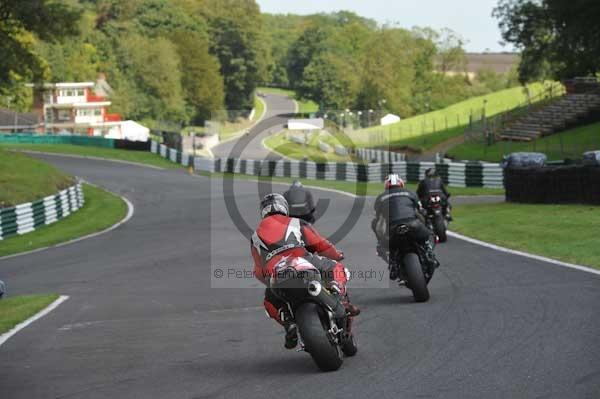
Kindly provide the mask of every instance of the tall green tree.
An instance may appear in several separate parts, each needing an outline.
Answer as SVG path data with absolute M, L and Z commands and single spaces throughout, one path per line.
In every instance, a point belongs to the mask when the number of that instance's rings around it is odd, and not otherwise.
M 380 109 L 383 100 L 385 100 L 385 108 L 404 117 L 412 114 L 412 109 L 410 105 L 411 95 L 411 89 L 414 81 L 415 71 L 414 67 L 415 61 L 415 39 L 408 31 L 401 29 L 382 29 L 370 39 L 365 48 L 361 62 L 361 80 L 362 84 L 359 96 L 359 107 L 363 109 Z
M 493 14 L 498 18 L 503 38 L 506 42 L 511 43 L 522 52 L 522 59 L 519 68 L 519 75 L 522 82 L 548 77 L 560 79 L 582 76 L 595 75 L 600 69 L 600 25 L 598 21 L 600 17 L 600 3 L 596 0 L 500 0 Z
M 220 66 L 218 60 L 209 53 L 209 44 L 207 38 L 198 33 L 181 31 L 173 34 L 172 39 L 177 49 L 180 59 L 184 60 L 180 65 L 182 76 L 182 84 L 188 109 L 191 116 L 191 122 L 196 125 L 203 124 L 205 120 L 211 119 L 214 112 L 222 110 L 224 106 L 224 88 L 223 79 L 220 73 Z
M 132 35 L 123 40 L 122 45 L 123 56 L 122 60 L 124 69 L 132 71 L 130 76 L 139 88 L 146 95 L 134 97 L 135 107 L 132 112 L 137 119 L 153 118 L 154 119 L 176 121 L 186 121 L 187 117 L 185 110 L 185 105 L 180 66 L 180 60 L 176 49 L 172 42 L 164 38 L 154 38 L 150 39 L 139 35 Z
M 205 14 L 208 20 L 211 45 L 211 51 L 219 60 L 224 81 L 226 106 L 232 111 L 247 110 L 253 108 L 253 94 L 257 85 L 267 80 L 270 61 L 270 54 L 265 34 L 262 28 L 262 20 L 259 8 L 254 0 L 206 0 Z
M 35 36 L 46 41 L 55 41 L 69 35 L 77 34 L 77 24 L 80 14 L 80 10 L 67 3 L 45 0 L 22 0 L 18 1 L 0 0 L 0 85 L 8 84 L 11 79 L 11 74 L 30 77 L 35 80 L 43 80 L 47 75 L 47 65 L 34 50 Z

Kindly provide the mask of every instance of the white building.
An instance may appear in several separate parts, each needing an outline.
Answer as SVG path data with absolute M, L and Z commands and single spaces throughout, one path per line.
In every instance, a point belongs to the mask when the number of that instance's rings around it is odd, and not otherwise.
M 390 113 L 388 114 L 387 114 L 380 119 L 380 124 L 383 126 L 388 125 L 399 122 L 402 119 L 397 115 L 395 115 Z

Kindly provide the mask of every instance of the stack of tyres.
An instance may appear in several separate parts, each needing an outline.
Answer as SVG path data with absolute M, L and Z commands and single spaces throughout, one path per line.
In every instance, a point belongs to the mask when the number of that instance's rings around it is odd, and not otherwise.
M 583 192 L 582 194 L 584 203 L 600 205 L 600 166 L 587 166 L 582 168 L 582 178 Z

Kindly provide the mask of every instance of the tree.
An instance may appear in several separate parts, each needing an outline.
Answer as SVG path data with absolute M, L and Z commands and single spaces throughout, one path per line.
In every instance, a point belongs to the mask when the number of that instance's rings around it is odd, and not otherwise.
M 224 81 L 226 106 L 235 113 L 237 111 L 248 110 L 253 107 L 253 93 L 258 84 L 267 80 L 270 57 L 268 42 L 262 29 L 262 20 L 258 6 L 253 0 L 207 0 L 204 11 L 208 21 L 211 45 L 211 51 L 219 60 Z
M 335 110 L 341 110 L 354 107 L 360 83 L 358 74 L 351 64 L 344 59 L 332 53 L 324 53 L 313 59 L 310 63 L 304 70 L 302 78 L 302 82 L 298 88 L 298 92 L 301 97 L 313 100 L 326 109 Z
M 186 61 L 181 63 L 182 81 L 183 89 L 193 124 L 204 124 L 204 120 L 210 120 L 212 112 L 222 110 L 224 105 L 223 79 L 220 73 L 220 66 L 217 58 L 210 54 L 208 40 L 200 34 L 180 31 L 172 35 L 172 39 L 175 44 L 180 58 Z
M 186 121 L 185 105 L 181 83 L 182 79 L 180 68 L 180 61 L 175 47 L 168 39 L 162 38 L 151 39 L 138 35 L 131 35 L 124 40 L 122 44 L 123 57 L 119 57 L 124 64 L 121 68 L 132 71 L 130 76 L 145 95 L 134 98 L 135 107 L 132 111 L 137 119 L 149 118 L 176 121 Z
M 534 2 L 527 0 L 500 0 L 493 14 L 498 19 L 503 38 L 506 42 L 511 43 L 522 52 L 522 59 L 519 68 L 519 76 L 522 83 L 547 77 L 562 79 L 573 77 L 593 75 L 600 70 L 600 27 L 598 20 L 600 13 L 600 2 L 593 0 L 541 0 Z
M 414 80 L 415 72 L 414 67 L 415 41 L 410 32 L 402 29 L 388 29 L 378 31 L 365 46 L 364 52 L 361 61 L 361 87 L 358 104 L 361 109 L 380 109 L 380 100 L 386 100 L 386 109 L 405 117 L 412 114 L 411 101 L 411 91 Z
M 467 63 L 466 54 L 463 46 L 466 42 L 457 33 L 444 27 L 437 36 L 438 71 L 444 74 L 451 72 L 466 72 L 466 65 Z
M 25 76 L 30 77 L 36 81 L 40 81 L 47 77 L 47 64 L 34 52 L 35 35 L 42 40 L 53 41 L 78 33 L 76 23 L 80 15 L 80 11 L 72 6 L 58 2 L 45 0 L 22 0 L 18 1 L 0 0 L 0 62 L 0 86 L 9 84 L 14 76 Z

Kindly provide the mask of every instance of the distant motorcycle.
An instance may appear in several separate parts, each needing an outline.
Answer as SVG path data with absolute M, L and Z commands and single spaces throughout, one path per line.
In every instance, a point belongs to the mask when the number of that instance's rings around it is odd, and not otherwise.
M 425 302 L 429 300 L 430 294 L 427 286 L 433 275 L 435 268 L 429 266 L 422 248 L 409 237 L 409 226 L 402 224 L 395 227 L 395 234 L 397 242 L 395 250 L 391 253 L 387 253 L 389 267 L 392 278 L 399 281 L 413 292 L 413 296 L 416 302 Z
M 425 206 L 425 209 L 427 213 L 427 223 L 429 228 L 435 233 L 441 243 L 448 241 L 447 240 L 447 234 L 448 220 L 443 210 L 444 206 L 441 195 L 435 193 L 431 193 Z
M 342 366 L 344 356 L 354 356 L 357 352 L 357 344 L 351 330 L 352 318 L 347 315 L 344 306 L 336 295 L 329 291 L 321 281 L 321 275 L 318 269 L 304 258 L 292 258 L 282 260 L 276 267 L 270 285 L 274 293 L 286 302 L 298 327 L 300 351 L 304 350 L 309 353 L 316 364 L 323 371 L 333 371 L 338 369 Z

